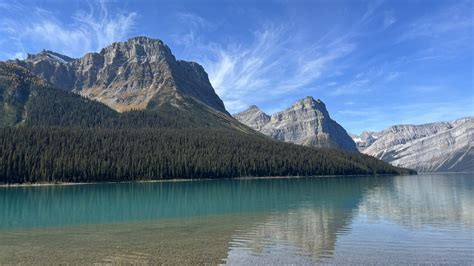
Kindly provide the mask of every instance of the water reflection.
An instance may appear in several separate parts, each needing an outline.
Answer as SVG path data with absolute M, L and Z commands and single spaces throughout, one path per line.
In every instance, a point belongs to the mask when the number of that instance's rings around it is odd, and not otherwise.
M 392 177 L 357 177 L 236 180 L 155 183 L 115 184 L 0 189 L 0 263 L 8 262 L 28 264 L 33 263 L 47 263 L 51 260 L 60 263 L 170 263 L 175 264 L 218 263 L 259 264 L 366 263 L 370 261 L 380 263 L 468 263 L 474 261 L 473 241 L 474 180 L 471 175 L 423 175 Z
M 313 208 L 300 208 L 284 213 L 273 214 L 267 217 L 264 221 L 260 221 L 251 227 L 235 233 L 229 249 L 228 257 L 225 261 L 232 264 L 237 262 L 245 264 L 264 263 L 272 263 L 277 258 L 278 261 L 285 264 L 303 264 L 317 261 L 320 259 L 329 257 L 333 254 L 336 241 L 338 235 L 347 231 L 347 226 L 351 218 L 351 213 L 346 211 L 338 211 L 332 207 L 324 206 Z
M 317 262 L 343 264 L 378 262 L 382 264 L 387 263 L 459 263 L 474 262 L 474 192 L 474 179 L 470 174 L 444 175 L 401 176 L 365 183 L 365 190 L 346 190 L 332 202 L 291 209 L 285 212 L 274 213 L 262 221 L 255 224 L 250 228 L 234 234 L 225 262 L 249 264 L 262 263 L 304 264 Z M 328 187 L 319 192 L 325 199 L 338 192 L 336 188 Z M 352 189 L 358 187 L 349 183 Z
M 144 183 L 104 184 L 61 186 L 0 188 L 0 228 L 20 228 L 54 226 L 61 226 L 75 224 L 94 224 L 190 217 L 211 215 L 256 212 L 269 212 L 289 209 L 307 204 L 311 206 L 335 204 L 339 207 L 355 207 L 363 193 L 368 187 L 376 184 L 380 179 L 368 178 L 306 178 L 302 179 L 219 180 L 211 181 Z
M 464 226 L 474 227 L 474 178 L 473 174 L 426 174 L 414 178 L 407 176 L 402 176 L 394 177 L 391 183 L 386 185 L 373 188 L 364 196 L 364 199 L 358 208 L 358 214 L 367 216 L 371 219 L 383 219 L 392 221 L 401 225 L 414 227 L 425 226 L 443 226 L 456 224 L 460 224 Z
M 276 260 L 281 263 L 295 263 L 299 264 L 312 263 L 321 258 L 329 257 L 333 253 L 338 234 L 344 234 L 352 219 L 352 215 L 366 192 L 378 186 L 390 182 L 384 178 L 345 178 L 333 180 L 329 179 L 318 180 L 312 185 L 306 184 L 306 188 L 313 187 L 312 192 L 307 194 L 306 198 L 290 208 L 269 214 L 264 220 L 257 222 L 251 226 L 235 233 L 229 249 L 228 257 L 225 261 L 232 264 L 237 262 L 245 264 L 264 263 L 272 263 Z

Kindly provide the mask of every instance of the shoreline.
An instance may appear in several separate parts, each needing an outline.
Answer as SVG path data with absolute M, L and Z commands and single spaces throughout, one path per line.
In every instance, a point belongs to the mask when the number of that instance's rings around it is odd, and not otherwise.
M 173 182 L 188 182 L 205 181 L 228 180 L 251 180 L 274 179 L 296 179 L 303 178 L 338 177 L 362 177 L 367 176 L 374 177 L 397 176 L 401 176 L 403 175 L 389 174 L 384 174 L 382 175 L 329 175 L 307 176 L 280 176 L 246 177 L 224 178 L 210 178 L 188 179 L 184 178 L 176 179 L 148 180 L 125 181 L 109 182 L 61 182 L 39 183 L 20 183 L 4 184 L 0 184 L 0 188 L 19 187 L 36 187 L 59 186 L 89 185 L 106 184 L 117 184 L 140 183 L 150 183 Z M 413 175 L 419 175 L 417 174 L 410 174 Z
M 167 179 L 163 180 L 147 180 L 127 181 L 123 181 L 109 182 L 111 181 L 103 182 L 61 182 L 39 183 L 20 183 L 4 184 L 0 184 L 0 188 L 11 187 L 34 187 L 57 186 L 64 186 L 85 185 L 108 184 L 115 184 L 138 183 L 146 183 L 169 182 L 180 182 L 191 181 L 214 180 L 219 180 L 217 179 Z

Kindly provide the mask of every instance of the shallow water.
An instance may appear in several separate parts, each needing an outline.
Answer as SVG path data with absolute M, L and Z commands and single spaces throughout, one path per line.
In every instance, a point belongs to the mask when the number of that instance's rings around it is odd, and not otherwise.
M 365 264 L 369 262 L 382 264 L 425 263 L 474 264 L 474 174 L 431 174 L 429 175 L 386 177 L 326 177 L 282 179 L 224 180 L 146 183 L 101 184 L 62 186 L 0 188 L 0 264 L 11 263 L 35 264 L 56 263 L 173 263 L 286 264 L 312 264 L 317 263 L 340 264 Z

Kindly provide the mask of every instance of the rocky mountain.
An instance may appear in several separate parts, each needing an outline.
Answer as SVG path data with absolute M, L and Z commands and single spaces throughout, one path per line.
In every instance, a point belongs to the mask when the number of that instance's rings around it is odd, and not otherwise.
M 248 109 L 240 113 L 234 115 L 235 118 L 246 125 L 271 137 L 278 140 L 309 146 L 338 148 L 353 151 L 357 151 L 355 143 L 343 128 L 338 123 L 331 119 L 324 103 L 320 99 L 316 100 L 312 97 L 307 97 L 298 101 L 285 110 L 276 113 L 270 116 L 261 111 L 258 107 L 252 106 Z
M 239 122 L 227 113 L 222 102 L 215 93 L 204 70 L 198 64 L 175 60 L 168 47 L 160 41 L 142 37 L 138 37 L 106 47 L 99 53 L 92 53 L 76 60 L 47 50 L 35 55 L 31 55 L 25 60 L 0 62 L 0 183 L 69 182 L 131 181 L 138 180 L 184 178 L 225 178 L 245 176 L 303 176 L 349 174 L 390 174 L 415 173 L 410 170 L 393 166 L 367 155 L 335 149 L 319 150 L 277 141 L 255 131 Z M 291 129 L 291 123 L 284 127 L 283 120 L 301 119 L 299 126 L 304 130 L 310 131 L 311 126 L 336 134 L 321 133 L 308 140 L 319 144 L 334 145 L 332 137 L 337 137 L 337 126 L 332 125 L 323 103 L 307 98 L 287 113 L 275 117 L 280 120 L 279 136 L 295 134 L 299 129 Z
M 442 122 L 419 125 L 398 125 L 392 126 L 380 132 L 372 132 L 369 135 L 376 140 L 369 144 L 363 140 L 363 136 L 354 136 L 353 138 L 358 144 L 360 150 L 364 153 L 375 157 L 381 159 L 394 165 L 416 169 L 421 172 L 431 172 L 435 171 L 442 172 L 474 171 L 474 118 L 464 118 L 451 122 Z
M 229 115 L 197 102 L 190 97 L 184 105 L 177 107 L 169 103 L 164 103 L 151 109 L 129 111 L 120 113 L 104 104 L 69 91 L 58 89 L 25 68 L 11 62 L 0 62 L 0 128 L 24 126 L 29 127 L 45 126 L 85 128 L 112 128 L 116 129 L 147 128 L 225 128 L 256 135 L 256 132 L 240 123 Z
M 234 117 L 242 123 L 258 131 L 261 131 L 263 127 L 269 123 L 272 117 L 261 111 L 257 106 L 253 105 L 246 110 L 240 113 L 234 115 Z
M 218 97 L 209 81 L 207 73 L 198 63 L 176 60 L 169 47 L 159 40 L 145 37 L 134 37 L 125 42 L 116 42 L 104 48 L 98 53 L 89 53 L 80 58 L 75 59 L 53 52 L 45 50 L 38 54 L 29 54 L 26 60 L 15 60 L 16 63 L 28 69 L 54 86 L 61 89 L 74 92 L 91 99 L 99 101 L 120 112 L 131 110 L 153 109 L 164 104 L 171 104 L 177 107 L 189 105 L 189 100 L 205 105 L 220 112 L 227 114 L 222 100 Z

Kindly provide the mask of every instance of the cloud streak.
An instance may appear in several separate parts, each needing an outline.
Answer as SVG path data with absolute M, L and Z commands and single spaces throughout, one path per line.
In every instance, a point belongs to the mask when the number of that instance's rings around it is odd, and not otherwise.
M 301 32 L 289 22 L 283 22 L 262 24 L 243 42 L 234 39 L 217 42 L 206 39 L 206 31 L 215 25 L 194 14 L 187 14 L 181 18 L 188 21 L 188 33 L 175 36 L 175 43 L 180 46 L 184 46 L 184 56 L 203 64 L 217 93 L 223 100 L 231 113 L 241 111 L 252 104 L 263 106 L 267 111 L 286 106 L 298 98 L 310 95 L 323 95 L 336 96 L 370 92 L 372 84 L 382 81 L 386 82 L 398 78 L 398 71 L 388 69 L 376 75 L 369 73 L 363 77 L 357 77 L 344 71 L 359 62 L 353 60 L 358 51 L 358 42 L 367 30 L 368 25 L 381 19 L 381 27 L 376 27 L 380 33 L 395 24 L 397 20 L 393 12 L 385 12 L 382 16 L 377 12 L 383 5 L 385 1 L 373 1 L 368 4 L 358 18 L 352 24 L 337 23 L 317 34 L 303 38 L 308 32 Z M 365 66 L 359 71 L 374 72 L 373 66 Z M 338 82 L 343 74 L 348 81 L 345 85 Z M 333 86 L 325 86 L 332 82 Z
M 121 40 L 127 36 L 132 30 L 138 15 L 134 12 L 123 12 L 115 10 L 112 16 L 105 2 L 101 1 L 90 5 L 88 10 L 78 10 L 72 17 L 72 23 L 66 24 L 59 20 L 52 12 L 36 7 L 25 6 L 18 4 L 1 3 L 0 8 L 6 15 L 0 18 L 1 32 L 8 34 L 10 41 L 16 46 L 17 52 L 10 54 L 5 54 L 1 57 L 11 58 L 25 55 L 24 43 L 34 43 L 42 48 L 54 50 L 76 58 L 88 52 L 97 50 L 115 41 Z M 18 14 L 32 14 L 19 19 L 15 17 Z M 23 29 L 18 32 L 17 29 Z
M 291 42 L 291 33 L 288 28 L 284 26 L 264 25 L 261 30 L 255 31 L 251 37 L 252 41 L 247 44 L 220 44 L 212 42 L 207 42 L 195 37 L 200 34 L 193 33 L 192 45 L 194 50 L 206 56 L 194 58 L 198 61 L 202 62 L 210 77 L 211 82 L 219 95 L 224 101 L 228 110 L 236 113 L 251 104 L 258 104 L 275 100 L 289 93 L 300 92 L 308 88 L 332 67 L 336 61 L 352 52 L 355 48 L 355 44 L 347 40 L 343 39 L 324 45 L 315 45 L 309 46 L 297 43 Z
M 21 58 L 28 52 L 36 52 L 46 48 L 75 57 L 82 56 L 85 52 L 95 51 L 115 41 L 123 40 L 137 33 L 137 21 L 140 20 L 140 31 L 167 42 L 178 58 L 196 61 L 204 66 L 214 87 L 231 113 L 239 112 L 254 103 L 267 112 L 281 110 L 300 98 L 309 95 L 323 99 L 337 119 L 351 131 L 364 125 L 368 128 L 378 128 L 386 123 L 398 123 L 411 116 L 429 119 L 432 108 L 439 114 L 442 102 L 472 96 L 472 71 L 473 43 L 472 3 L 468 1 L 425 3 L 420 2 L 400 3 L 396 1 L 372 0 L 362 2 L 342 1 L 329 5 L 317 1 L 303 6 L 284 1 L 271 1 L 264 8 L 249 3 L 240 5 L 202 5 L 198 8 L 165 3 L 133 5 L 138 13 L 119 9 L 128 7 L 126 3 L 85 2 L 71 6 L 46 2 L 40 6 L 52 8 L 47 10 L 4 0 L 0 0 L 0 59 Z M 395 110 L 392 104 L 403 106 L 415 101 L 422 107 L 410 113 Z M 358 116 L 352 115 L 346 109 L 366 111 Z M 463 110 L 457 109 L 452 112 L 461 115 Z

